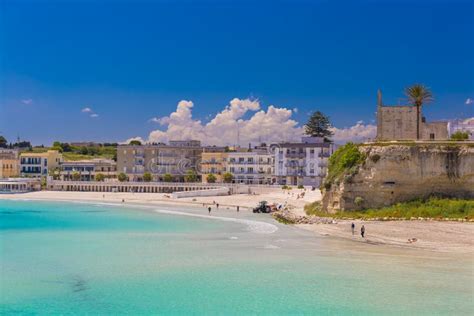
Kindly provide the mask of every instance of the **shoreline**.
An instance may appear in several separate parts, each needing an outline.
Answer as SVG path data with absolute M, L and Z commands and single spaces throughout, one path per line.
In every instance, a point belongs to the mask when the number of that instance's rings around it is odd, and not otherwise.
M 302 224 L 294 224 L 294 228 L 310 231 L 316 236 L 343 239 L 349 241 L 373 245 L 393 247 L 400 247 L 408 249 L 425 250 L 441 253 L 474 254 L 474 223 L 449 221 L 383 221 L 339 220 L 335 219 L 332 223 Z M 155 207 L 183 207 L 191 211 L 197 210 L 204 207 L 211 206 L 214 210 L 216 206 L 214 202 L 220 204 L 219 211 L 232 212 L 234 215 L 238 204 L 242 213 L 251 212 L 251 208 L 261 200 L 278 203 L 287 202 L 291 209 L 291 214 L 298 216 L 304 214 L 303 206 L 307 201 L 293 198 L 282 192 L 259 194 L 245 194 L 226 196 L 215 196 L 194 198 L 172 199 L 165 194 L 149 193 L 116 193 L 82 192 L 42 191 L 17 194 L 0 194 L 0 200 L 25 200 L 90 203 L 99 203 L 103 204 L 112 203 L 116 206 L 136 206 L 151 209 Z M 366 232 L 366 238 L 362 239 L 360 235 L 360 226 L 365 224 Z M 350 226 L 353 221 L 357 227 L 353 237 Z M 198 215 L 207 219 L 207 215 L 192 213 L 185 214 Z M 262 220 L 261 222 L 276 226 L 270 222 Z M 415 242 L 407 242 L 412 238 L 416 238 Z M 227 220 L 232 217 L 222 217 Z

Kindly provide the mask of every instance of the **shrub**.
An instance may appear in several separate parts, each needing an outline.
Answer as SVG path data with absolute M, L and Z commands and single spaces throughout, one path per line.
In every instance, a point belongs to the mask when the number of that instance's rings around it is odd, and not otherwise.
M 451 135 L 451 140 L 461 141 L 468 140 L 469 138 L 469 132 L 465 131 L 457 131 Z
M 282 188 L 283 190 L 287 190 L 290 188 L 286 185 L 283 185 Z
M 226 183 L 232 183 L 233 179 L 233 175 L 229 172 L 227 172 L 223 174 L 223 181 Z
M 190 170 L 187 170 L 185 177 L 184 176 L 185 182 L 196 182 L 198 179 L 197 172 L 192 169 L 188 169 Z
M 215 183 L 217 179 L 215 175 L 211 173 L 212 174 L 208 174 L 206 178 L 207 182 L 210 183 Z
M 151 174 L 152 173 L 146 172 L 145 172 L 143 176 L 143 181 L 146 182 L 151 182 L 153 178 Z
M 359 207 L 361 207 L 364 202 L 364 199 L 362 197 L 358 196 L 354 199 L 354 203 Z
M 104 181 L 105 177 L 104 174 L 100 173 L 99 173 L 95 175 L 95 181 Z
M 364 154 L 359 151 L 358 146 L 350 142 L 345 145 L 337 149 L 336 151 L 329 159 L 328 173 L 325 181 L 329 187 L 333 183 L 337 183 L 337 181 L 345 172 L 346 174 L 349 170 L 352 175 L 357 174 L 358 166 L 363 163 L 366 158 Z
M 118 175 L 118 179 L 121 183 L 122 182 L 128 181 L 128 178 L 126 174 L 124 173 L 119 173 Z
M 173 180 L 173 176 L 170 174 L 168 173 L 163 176 L 163 181 L 166 182 L 172 182 Z
M 298 187 L 296 188 L 300 189 L 304 189 L 304 186 L 302 185 L 298 185 Z
M 371 162 L 377 163 L 380 159 L 380 155 L 376 154 L 373 155 L 369 158 L 373 161 Z

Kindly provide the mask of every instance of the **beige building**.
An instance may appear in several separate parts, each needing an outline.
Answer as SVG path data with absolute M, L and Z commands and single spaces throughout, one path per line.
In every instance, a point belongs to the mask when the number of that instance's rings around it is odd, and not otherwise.
M 117 147 L 117 173 L 125 173 L 128 177 L 130 181 L 143 181 L 143 176 L 145 172 L 149 172 L 152 176 L 154 181 L 164 181 L 164 174 L 171 174 L 174 181 L 179 182 L 184 181 L 184 176 L 189 169 L 197 171 L 201 154 L 203 150 L 199 141 L 192 140 L 190 141 L 170 141 L 169 145 L 161 144 L 131 145 L 122 145 Z
M 212 173 L 216 178 L 216 183 L 223 183 L 223 175 L 226 169 L 226 162 L 228 154 L 223 147 L 208 147 L 204 149 L 201 159 L 201 168 L 202 182 L 207 184 L 207 176 Z
M 417 107 L 409 105 L 399 106 L 387 106 L 382 104 L 382 95 L 379 89 L 378 93 L 377 112 L 377 140 L 417 140 Z M 448 129 L 447 122 L 437 122 L 427 123 L 425 117 L 420 113 L 419 121 L 420 135 L 420 140 L 444 140 L 448 139 Z
M 0 149 L 0 179 L 3 179 L 13 177 L 18 177 L 20 168 L 19 163 L 19 154 L 18 150 L 14 149 Z
M 60 177 L 63 180 L 91 181 L 95 180 L 98 173 L 104 175 L 105 179 L 111 179 L 116 178 L 117 172 L 117 165 L 115 161 L 109 159 L 105 159 L 97 158 L 97 159 L 74 161 L 67 161 L 63 162 L 61 166 Z
M 48 150 L 47 152 L 39 153 L 25 152 L 20 154 L 20 172 L 21 176 L 26 177 L 44 177 L 48 175 L 48 172 L 52 172 L 54 169 L 59 168 L 63 161 L 63 155 L 56 150 Z

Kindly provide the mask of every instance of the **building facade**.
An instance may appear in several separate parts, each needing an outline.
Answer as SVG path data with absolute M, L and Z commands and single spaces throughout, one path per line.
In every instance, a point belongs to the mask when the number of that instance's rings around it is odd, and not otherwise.
M 212 173 L 216 178 L 216 183 L 223 183 L 223 175 L 226 169 L 226 163 L 228 155 L 224 147 L 205 147 L 203 151 L 201 158 L 201 169 L 200 167 L 202 183 L 208 183 L 207 177 Z
M 199 141 L 191 140 L 193 141 L 170 141 L 169 145 L 161 144 L 131 145 L 120 145 L 117 149 L 117 173 L 125 173 L 128 177 L 130 181 L 143 181 L 143 175 L 147 172 L 151 174 L 154 181 L 164 181 L 164 175 L 169 174 L 173 177 L 173 181 L 182 182 L 188 169 L 197 171 L 197 167 L 201 158 L 202 148 Z
M 448 126 L 449 138 L 453 134 L 459 131 L 463 132 L 467 132 L 469 134 L 469 138 L 470 140 L 474 140 L 474 116 L 473 118 L 452 120 L 448 122 Z
M 286 185 L 301 185 L 319 187 L 327 172 L 328 160 L 336 148 L 333 143 L 325 142 L 323 138 L 315 137 L 303 137 L 301 143 L 280 143 L 274 147 L 275 175 L 279 184 Z
M 62 154 L 55 150 L 48 150 L 47 152 L 41 153 L 35 153 L 25 152 L 20 154 L 20 175 L 24 177 L 46 177 L 49 172 L 59 168 L 63 161 L 63 157 Z
M 254 184 L 272 184 L 277 180 L 274 176 L 274 157 L 269 151 L 264 148 L 260 148 L 258 149 L 253 149 L 250 151 L 242 151 L 228 152 L 224 162 L 224 167 L 223 172 L 230 172 L 233 176 L 233 183 Z
M 18 177 L 20 173 L 19 170 L 20 170 L 19 159 L 19 154 L 18 150 L 14 149 L 5 149 L 1 148 L 0 151 L 0 179 L 2 179 L 14 177 Z
M 427 123 L 421 112 L 419 118 L 417 118 L 417 107 L 409 105 L 399 106 L 391 106 L 383 105 L 382 100 L 382 95 L 379 89 L 378 93 L 377 108 L 377 140 L 417 140 L 417 122 L 419 119 L 420 140 L 444 140 L 448 139 L 448 129 L 447 122 L 435 122 Z
M 67 161 L 62 163 L 60 173 L 60 179 L 68 181 L 74 180 L 79 181 L 91 181 L 95 180 L 97 174 L 101 174 L 107 179 L 111 179 L 116 178 L 117 172 L 117 165 L 115 161 L 108 159 L 102 159 L 97 159 L 86 160 L 76 161 Z

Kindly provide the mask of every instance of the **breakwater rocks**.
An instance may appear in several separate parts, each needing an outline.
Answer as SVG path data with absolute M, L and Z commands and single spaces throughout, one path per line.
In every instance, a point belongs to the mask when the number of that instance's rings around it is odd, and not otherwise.
M 282 223 L 289 224 L 337 224 L 338 220 L 345 221 L 359 220 L 370 221 L 440 221 L 463 222 L 469 222 L 473 223 L 474 219 L 458 218 L 433 218 L 415 217 L 407 218 L 385 217 L 363 218 L 352 218 L 348 217 L 338 218 L 311 216 L 312 215 L 303 216 L 299 216 L 295 214 L 288 210 L 273 212 L 272 216 L 278 221 Z
M 299 216 L 295 214 L 288 210 L 284 210 L 282 211 L 278 211 L 271 214 L 278 221 L 287 224 L 335 224 L 338 222 L 332 218 L 327 217 L 307 216 Z

